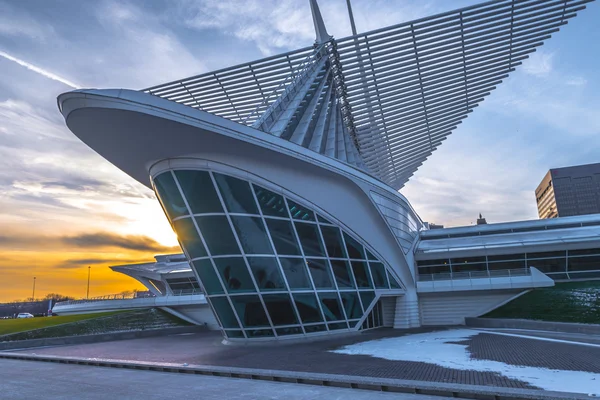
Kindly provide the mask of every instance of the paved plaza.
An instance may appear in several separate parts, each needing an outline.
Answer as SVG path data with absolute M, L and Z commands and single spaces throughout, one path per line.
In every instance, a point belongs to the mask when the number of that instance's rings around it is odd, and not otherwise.
M 22 352 L 43 355 L 184 364 L 236 367 L 348 375 L 448 383 L 534 389 L 540 387 L 518 379 L 513 379 L 494 371 L 471 370 L 463 366 L 452 368 L 441 366 L 436 362 L 407 361 L 381 358 L 368 355 L 342 354 L 331 352 L 341 348 L 378 340 L 385 341 L 399 336 L 404 339 L 419 338 L 430 333 L 448 335 L 459 330 L 429 332 L 424 330 L 415 332 L 410 336 L 392 329 L 381 329 L 348 337 L 301 343 L 253 345 L 223 345 L 221 335 L 216 332 L 208 332 L 93 344 L 31 349 Z M 570 372 L 580 371 L 589 374 L 600 374 L 600 346 L 587 343 L 578 343 L 558 338 L 532 338 L 519 334 L 466 330 L 472 336 L 456 342 L 468 350 L 471 360 L 505 364 L 509 366 L 532 367 Z
M 238 400 L 305 400 L 309 399 L 356 400 L 444 400 L 444 397 L 379 392 L 287 383 L 244 380 L 228 378 L 132 370 L 101 368 L 86 366 L 10 360 L 0 360 L 0 399 L 5 400 L 27 400 L 34 399 L 57 400 L 75 399 L 80 400 L 103 400 L 108 398 L 134 400 L 194 399 L 215 400 L 227 399 Z

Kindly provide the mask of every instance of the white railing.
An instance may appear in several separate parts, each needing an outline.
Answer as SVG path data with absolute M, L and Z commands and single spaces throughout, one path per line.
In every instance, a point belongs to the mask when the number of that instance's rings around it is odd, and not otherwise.
M 521 268 L 519 269 L 491 270 L 492 271 L 473 271 L 449 273 L 425 274 L 419 274 L 419 281 L 423 282 L 457 280 L 468 280 L 486 278 L 500 278 L 524 276 L 530 276 L 531 272 L 529 268 Z
M 172 296 L 182 296 L 201 295 L 205 293 L 200 289 L 186 289 L 184 290 L 174 291 L 165 296 L 157 296 L 148 294 L 141 296 L 135 293 L 131 294 L 115 294 L 92 297 L 93 298 L 71 300 L 67 301 L 57 302 L 55 306 L 63 306 L 81 304 L 98 302 L 102 301 L 125 300 L 133 300 L 145 298 L 165 297 Z

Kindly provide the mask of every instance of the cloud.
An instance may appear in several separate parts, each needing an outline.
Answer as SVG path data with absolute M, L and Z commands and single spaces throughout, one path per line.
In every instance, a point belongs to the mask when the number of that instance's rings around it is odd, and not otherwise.
M 6 3 L 0 2 L 0 35 L 5 35 L 15 37 L 25 37 L 34 40 L 43 42 L 49 37 L 54 36 L 55 31 L 50 25 L 40 23 L 25 13 L 13 7 Z
M 530 55 L 529 59 L 525 61 L 522 68 L 525 73 L 539 77 L 545 77 L 549 76 L 552 71 L 553 67 L 553 63 L 554 53 L 547 53 L 547 52 L 539 50 L 534 53 Z
M 115 249 L 129 251 L 152 253 L 156 254 L 160 253 L 181 252 L 179 246 L 166 246 L 159 243 L 155 240 L 145 235 L 121 235 L 109 232 L 101 232 L 81 233 L 67 236 L 59 235 L 42 235 L 30 232 L 26 232 L 22 230 L 0 235 L 0 247 L 9 250 L 33 250 L 42 251 L 50 249 L 55 250 L 61 250 L 66 252 L 83 250 L 91 252 L 99 250 Z
M 132 235 L 124 236 L 106 232 L 97 232 L 99 233 L 83 234 L 61 238 L 62 242 L 69 246 L 84 248 L 88 249 L 99 248 L 114 247 L 128 250 L 152 252 L 159 253 L 163 252 L 178 251 L 178 247 L 163 246 L 153 239 L 142 235 Z
M 583 86 L 587 85 L 588 81 L 584 78 L 580 76 L 574 76 L 576 77 L 571 77 L 567 79 L 565 83 L 568 85 L 575 86 Z
M 141 259 L 137 258 L 114 258 L 90 258 L 68 259 L 61 261 L 55 265 L 55 268 L 62 269 L 74 269 L 92 265 L 107 265 L 128 264 L 139 263 Z
M 74 89 L 78 89 L 80 86 L 74 83 L 51 72 L 20 59 L 12 56 L 6 52 L 0 51 L 0 56 L 6 59 L 14 62 L 26 68 L 47 78 L 64 84 Z
M 309 45 L 315 41 L 315 33 L 308 1 L 282 0 L 212 0 L 198 1 L 189 0 L 185 1 L 170 1 L 175 12 L 170 16 L 172 20 L 181 21 L 190 28 L 202 31 L 209 29 L 214 29 L 244 41 L 254 42 L 263 55 L 271 55 L 275 53 Z M 376 0 L 354 3 L 353 10 L 358 30 L 362 32 L 406 21 L 439 11 L 428 4 L 415 5 L 406 1 L 394 2 Z M 351 35 L 350 25 L 345 2 L 323 2 L 319 4 L 329 34 L 339 38 Z M 468 2 L 458 1 L 458 6 Z

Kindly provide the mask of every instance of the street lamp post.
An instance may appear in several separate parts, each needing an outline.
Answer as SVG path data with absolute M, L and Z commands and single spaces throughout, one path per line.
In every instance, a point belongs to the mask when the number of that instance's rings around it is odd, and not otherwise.
M 86 299 L 89 299 L 90 280 L 91 268 L 91 266 L 88 266 L 88 275 L 87 286 Z
M 35 301 L 35 290 L 36 282 L 36 278 L 34 275 L 33 280 L 33 286 L 32 297 L 32 301 Z

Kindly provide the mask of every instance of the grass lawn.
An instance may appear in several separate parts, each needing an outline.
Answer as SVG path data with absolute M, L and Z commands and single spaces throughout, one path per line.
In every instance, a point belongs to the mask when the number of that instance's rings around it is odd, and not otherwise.
M 41 317 L 21 319 L 5 319 L 0 320 L 0 336 L 15 333 L 38 329 L 69 323 L 106 316 L 116 314 L 122 311 L 117 311 L 115 312 L 93 313 L 63 316 L 47 317 Z
M 553 287 L 535 289 L 483 316 L 490 318 L 515 318 L 563 322 L 600 324 L 600 281 L 585 281 L 583 282 L 572 282 L 558 283 Z

